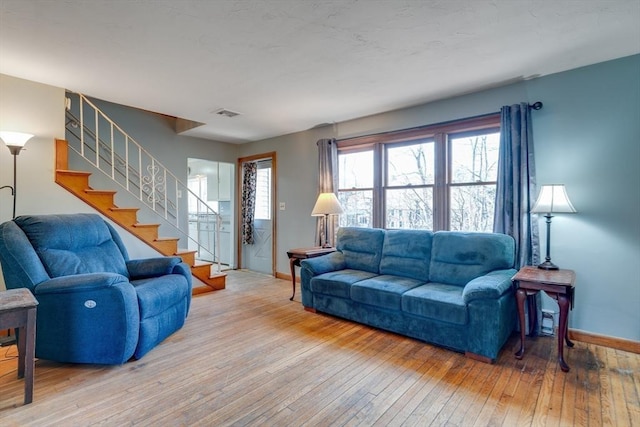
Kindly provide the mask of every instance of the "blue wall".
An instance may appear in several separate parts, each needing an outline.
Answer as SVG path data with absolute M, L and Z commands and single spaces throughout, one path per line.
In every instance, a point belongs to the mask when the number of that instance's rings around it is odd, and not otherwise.
M 407 128 L 496 112 L 501 106 L 515 103 L 543 101 L 543 110 L 532 111 L 538 184 L 564 183 L 578 214 L 556 215 L 553 220 L 551 253 L 553 261 L 562 267 L 575 270 L 577 275 L 575 307 L 570 316 L 569 327 L 595 333 L 640 341 L 640 55 L 633 56 L 445 100 L 362 118 L 304 132 L 282 136 L 240 146 L 241 157 L 271 151 L 278 152 L 278 202 L 286 202 L 287 210 L 278 212 L 279 225 L 277 235 L 277 272 L 289 271 L 285 252 L 289 248 L 313 245 L 314 219 L 309 215 L 317 194 L 317 140 L 321 138 L 342 138 Z M 557 303 L 545 297 L 543 306 L 557 312 Z M 542 248 L 546 242 L 543 218 L 540 222 Z

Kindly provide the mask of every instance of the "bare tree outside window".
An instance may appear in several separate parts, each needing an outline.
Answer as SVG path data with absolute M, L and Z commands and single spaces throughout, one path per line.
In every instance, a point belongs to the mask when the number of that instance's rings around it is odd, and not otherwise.
M 386 164 L 387 168 L 385 198 L 385 207 L 386 228 L 411 229 L 433 229 L 433 186 L 435 181 L 434 162 L 434 141 L 429 141 L 409 145 L 389 146 L 386 151 Z
M 338 162 L 339 174 L 339 188 L 338 197 L 343 209 L 343 213 L 340 217 L 339 225 L 342 227 L 348 226 L 353 227 L 373 227 L 373 183 L 374 179 L 373 166 L 373 150 L 367 150 L 344 154 L 340 154 Z
M 339 184 L 338 196 L 345 212 L 340 218 L 340 226 L 375 227 L 391 229 L 414 229 L 492 232 L 497 179 L 497 169 L 500 140 L 499 136 L 500 114 L 492 114 L 483 116 L 372 135 L 350 138 L 338 142 Z
M 497 176 L 497 169 L 499 142 L 499 133 L 493 133 L 450 139 L 451 158 L 451 173 L 450 206 L 449 214 L 451 230 L 491 232 L 493 227 L 494 206 Z

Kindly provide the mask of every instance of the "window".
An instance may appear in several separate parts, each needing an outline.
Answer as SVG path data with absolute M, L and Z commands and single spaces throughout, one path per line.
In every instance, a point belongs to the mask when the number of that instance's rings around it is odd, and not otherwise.
M 345 212 L 340 218 L 340 226 L 378 227 L 392 229 L 412 229 L 478 231 L 490 232 L 493 226 L 494 204 L 497 176 L 497 167 L 499 143 L 499 115 L 494 115 L 444 124 L 339 141 L 338 165 L 339 181 L 338 196 Z
M 254 219 L 261 220 L 271 220 L 271 166 L 270 162 L 259 162 L 258 165 L 256 180 L 256 194 Z
M 340 217 L 340 226 L 365 227 L 373 227 L 372 208 L 373 204 L 373 184 L 374 180 L 373 163 L 373 150 L 367 149 L 366 150 L 351 152 L 345 152 L 339 155 L 339 189 L 338 198 L 343 208 L 344 212 Z
M 452 136 L 450 140 L 451 166 L 449 209 L 449 225 L 451 230 L 475 231 L 491 232 L 493 227 L 494 205 L 496 190 L 499 143 L 499 132 L 487 133 L 482 132 L 466 135 Z

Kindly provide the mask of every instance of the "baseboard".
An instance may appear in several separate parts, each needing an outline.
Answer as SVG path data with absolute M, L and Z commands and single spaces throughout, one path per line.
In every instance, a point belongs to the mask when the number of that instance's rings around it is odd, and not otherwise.
M 276 278 L 289 281 L 290 283 L 292 278 L 290 274 L 286 274 L 278 272 L 276 272 Z M 296 282 L 299 283 L 299 281 L 300 281 L 298 277 L 296 277 Z
M 578 341 L 584 342 L 586 343 L 599 345 L 633 353 L 640 354 L 640 342 L 616 337 L 607 336 L 575 329 L 569 329 L 569 338 Z

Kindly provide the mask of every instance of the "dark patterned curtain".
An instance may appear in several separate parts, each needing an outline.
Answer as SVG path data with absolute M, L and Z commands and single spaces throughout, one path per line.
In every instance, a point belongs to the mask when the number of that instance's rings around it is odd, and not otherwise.
M 516 240 L 516 268 L 528 265 L 536 265 L 539 261 L 539 237 L 537 221 L 532 221 L 530 211 L 535 200 L 536 190 L 536 183 L 533 138 L 530 109 L 527 103 L 501 107 L 500 147 L 494 221 L 494 232 L 510 235 Z
M 319 179 L 318 194 L 334 192 L 337 190 L 338 171 L 337 162 L 337 145 L 335 139 L 319 139 L 317 143 L 319 155 Z M 335 242 L 335 231 L 338 225 L 338 216 L 331 215 L 327 217 L 328 242 Z M 324 222 L 324 217 L 318 217 L 316 227 L 315 238 L 316 246 L 321 246 L 324 234 L 323 226 Z
M 243 174 L 242 197 L 241 207 L 242 223 L 242 243 L 249 245 L 254 244 L 254 221 L 255 207 L 256 191 L 257 169 L 257 163 L 253 162 L 248 162 L 243 164 Z

